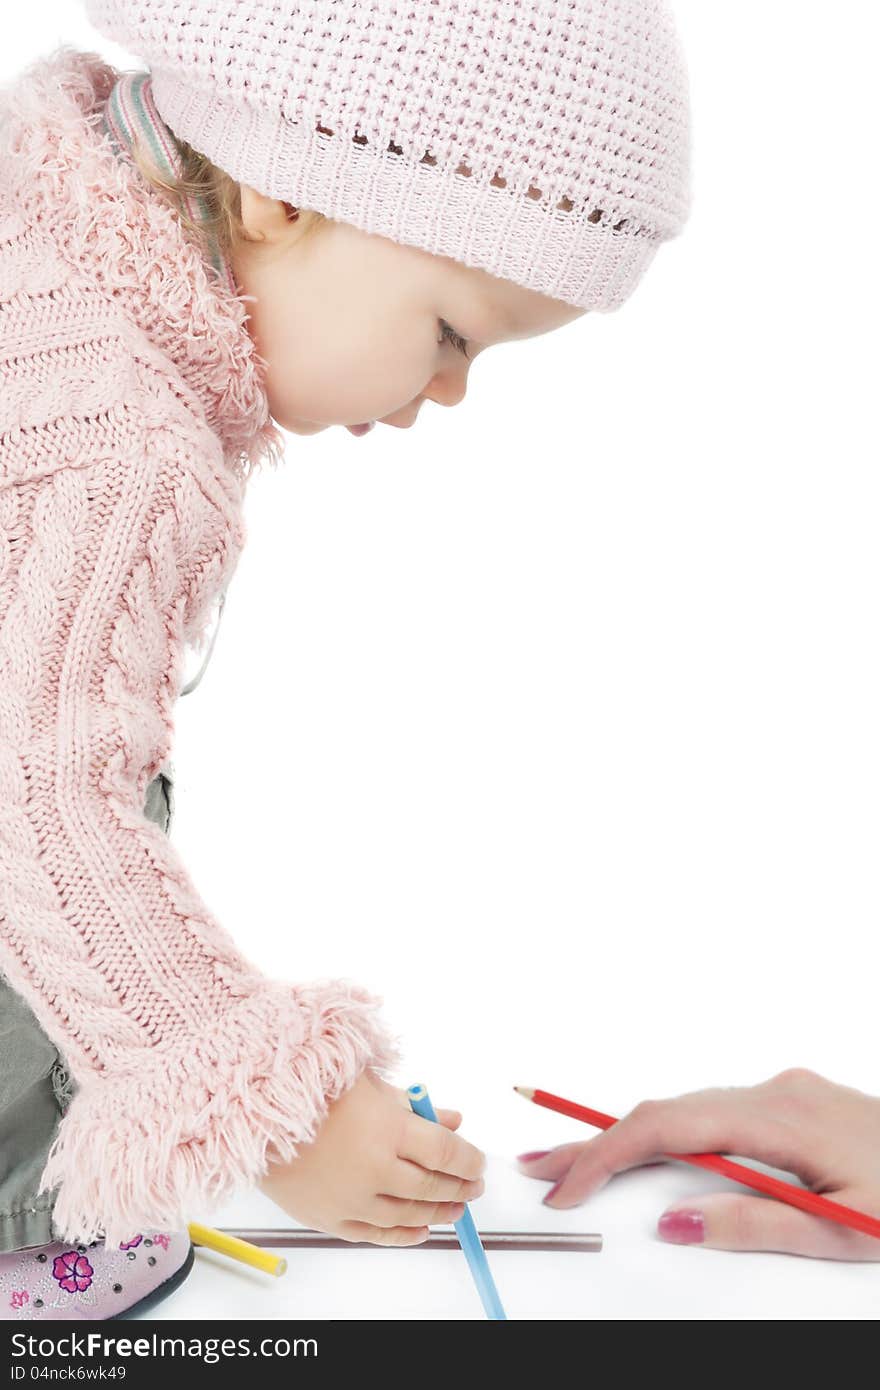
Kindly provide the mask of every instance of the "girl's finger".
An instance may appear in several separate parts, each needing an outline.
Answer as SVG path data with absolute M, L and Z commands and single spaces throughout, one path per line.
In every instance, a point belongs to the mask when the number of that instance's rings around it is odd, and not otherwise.
M 470 1180 L 477 1180 L 483 1177 L 486 1165 L 485 1155 L 478 1149 L 444 1126 L 411 1113 L 405 1125 L 398 1156 L 438 1173 L 447 1174 Z
M 438 1123 L 448 1129 L 454 1131 L 458 1129 L 462 1121 L 462 1113 L 454 1109 L 442 1109 L 435 1107 Z M 409 1113 L 413 1113 L 407 1093 L 398 1087 L 387 1088 L 393 1090 L 398 1104 Z
M 429 1202 L 413 1201 L 378 1195 L 370 1203 L 366 1214 L 374 1225 L 386 1228 L 399 1226 L 418 1227 L 427 1225 L 450 1224 L 460 1219 L 464 1212 L 464 1202 Z
M 658 1223 L 658 1235 L 668 1243 L 700 1245 L 723 1250 L 781 1252 L 826 1259 L 880 1261 L 880 1241 L 776 1200 L 730 1193 L 706 1195 L 677 1203 L 663 1214 Z
M 430 1233 L 428 1227 L 409 1227 L 403 1226 L 384 1228 L 365 1222 L 348 1221 L 343 1224 L 339 1231 L 340 1238 L 352 1242 L 367 1242 L 378 1245 L 391 1246 L 409 1246 L 421 1244 L 427 1239 Z
M 448 1129 L 454 1131 L 458 1129 L 462 1122 L 462 1113 L 455 1110 L 442 1109 L 436 1111 L 439 1123 Z
M 399 1160 L 390 1171 L 389 1176 L 383 1179 L 382 1195 L 412 1200 L 464 1202 L 474 1200 L 485 1192 L 485 1180 L 470 1181 L 431 1171 L 405 1160 Z

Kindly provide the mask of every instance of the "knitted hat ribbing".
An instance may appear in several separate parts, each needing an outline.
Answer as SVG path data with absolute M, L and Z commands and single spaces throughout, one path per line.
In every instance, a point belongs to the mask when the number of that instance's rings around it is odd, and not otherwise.
M 630 295 L 661 242 L 680 232 L 689 207 L 689 111 L 684 61 L 669 9 L 661 0 L 368 0 L 89 0 L 84 0 L 94 27 L 150 65 L 155 106 L 172 130 L 234 178 L 260 191 L 382 236 L 460 261 L 585 309 L 614 310 Z

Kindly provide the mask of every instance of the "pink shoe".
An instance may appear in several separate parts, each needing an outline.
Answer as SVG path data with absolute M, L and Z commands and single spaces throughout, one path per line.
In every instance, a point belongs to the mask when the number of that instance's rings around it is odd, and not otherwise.
M 139 1316 L 172 1293 L 182 1283 L 192 1268 L 194 1252 L 187 1230 L 173 1233 L 153 1232 L 138 1234 L 111 1250 L 101 1240 L 88 1246 L 57 1242 L 0 1255 L 0 1320 L 104 1320 L 127 1319 Z

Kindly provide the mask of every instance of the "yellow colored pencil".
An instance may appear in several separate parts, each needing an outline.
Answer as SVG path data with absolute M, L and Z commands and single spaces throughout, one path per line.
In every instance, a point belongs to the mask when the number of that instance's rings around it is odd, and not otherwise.
M 203 1246 L 277 1277 L 284 1275 L 287 1270 L 287 1262 L 285 1258 L 270 1253 L 249 1242 L 197 1223 L 189 1223 L 188 1228 L 190 1238 L 194 1245 Z

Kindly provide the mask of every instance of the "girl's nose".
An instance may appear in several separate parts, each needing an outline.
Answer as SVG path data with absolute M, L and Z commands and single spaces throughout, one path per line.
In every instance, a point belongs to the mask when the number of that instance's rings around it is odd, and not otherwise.
M 423 396 L 439 405 L 449 407 L 462 403 L 467 393 L 468 365 L 463 363 L 462 370 L 448 370 L 439 372 L 424 391 Z

